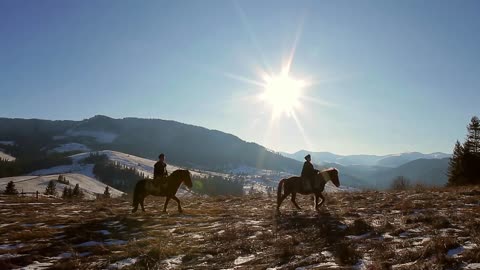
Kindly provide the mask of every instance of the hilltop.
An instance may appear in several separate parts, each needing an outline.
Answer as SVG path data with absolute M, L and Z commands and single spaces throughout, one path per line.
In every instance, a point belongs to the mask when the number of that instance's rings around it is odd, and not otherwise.
M 146 203 L 147 213 L 130 214 L 130 201 L 118 199 L 84 202 L 52 200 L 33 201 L 25 199 L 6 197 L 2 198 L 2 214 L 0 218 L 0 268 L 7 269 L 26 266 L 55 269 L 277 269 L 438 269 L 478 269 L 480 261 L 480 187 L 471 188 L 420 190 L 384 192 L 327 193 L 325 206 L 319 214 L 311 210 L 312 202 L 306 197 L 301 196 L 299 202 L 304 209 L 296 212 L 288 202 L 283 206 L 281 215 L 274 214 L 275 198 L 266 196 L 214 197 L 204 197 L 194 196 L 181 198 L 185 213 L 178 214 L 174 203 L 170 205 L 168 215 L 160 212 L 163 199 L 149 197 Z

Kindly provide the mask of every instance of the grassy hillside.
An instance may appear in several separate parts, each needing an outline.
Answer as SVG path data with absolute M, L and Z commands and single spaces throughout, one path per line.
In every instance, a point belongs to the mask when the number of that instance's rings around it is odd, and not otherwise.
M 326 194 L 327 201 L 320 213 L 310 210 L 312 203 L 308 197 L 300 196 L 299 203 L 306 210 L 296 211 L 287 201 L 283 207 L 281 216 L 274 213 L 275 198 L 250 196 L 236 197 L 187 197 L 181 198 L 185 213 L 177 214 L 175 202 L 171 204 L 167 215 L 160 212 L 161 199 L 148 198 L 146 203 L 147 213 L 130 214 L 130 202 L 119 199 L 87 202 L 40 201 L 2 197 L 0 221 L 0 269 L 28 266 L 43 266 L 52 269 L 160 269 L 222 269 L 226 268 L 245 269 L 328 269 L 332 267 L 343 269 L 450 269 L 476 269 L 480 264 L 480 187 L 471 187 L 463 189 L 416 190 L 400 192 L 376 192 L 330 193 Z

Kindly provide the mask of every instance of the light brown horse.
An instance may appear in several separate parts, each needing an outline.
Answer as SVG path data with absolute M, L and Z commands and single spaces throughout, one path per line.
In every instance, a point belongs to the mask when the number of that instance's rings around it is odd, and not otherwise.
M 279 182 L 277 190 L 277 212 L 280 212 L 280 208 L 281 204 L 286 197 L 291 194 L 291 201 L 297 209 L 301 209 L 295 201 L 297 192 L 303 195 L 315 194 L 315 208 L 318 212 L 320 206 L 325 202 L 325 197 L 321 194 L 324 190 L 325 184 L 330 180 L 336 187 L 340 187 L 340 183 L 338 174 L 338 170 L 335 168 L 328 168 L 330 169 L 323 170 L 316 174 L 314 180 L 314 188 L 307 190 L 305 188 L 304 181 L 310 181 L 297 176 L 283 179 Z M 318 204 L 319 197 L 323 200 Z M 282 195 L 282 190 L 284 191 Z
M 133 201 L 132 207 L 134 207 L 132 211 L 133 213 L 137 211 L 138 205 L 139 203 L 143 212 L 145 212 L 144 205 L 144 201 L 145 197 L 149 195 L 166 197 L 163 212 L 166 212 L 167 206 L 170 199 L 176 200 L 178 207 L 178 211 L 182 212 L 180 201 L 175 195 L 182 182 L 189 188 L 193 188 L 192 187 L 191 173 L 187 170 L 176 170 L 171 174 L 167 177 L 165 186 L 155 183 L 156 180 L 148 179 L 143 179 L 137 182 L 134 190 Z

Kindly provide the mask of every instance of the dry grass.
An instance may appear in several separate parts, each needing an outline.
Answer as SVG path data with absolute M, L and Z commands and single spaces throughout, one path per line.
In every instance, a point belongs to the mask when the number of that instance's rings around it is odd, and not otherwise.
M 455 269 L 480 260 L 480 192 L 475 189 L 430 189 L 423 187 L 418 189 L 386 192 L 371 191 L 351 193 L 326 194 L 326 202 L 319 213 L 312 210 L 312 198 L 299 196 L 297 201 L 305 209 L 297 212 L 287 200 L 283 205 L 281 215 L 274 214 L 275 198 L 266 196 L 231 197 L 227 196 L 207 198 L 199 197 L 182 198 L 185 214 L 177 214 L 175 203 L 171 204 L 167 214 L 160 213 L 164 199 L 148 198 L 146 203 L 147 213 L 130 214 L 130 202 L 120 199 L 87 202 L 77 201 L 35 200 L 31 198 L 19 198 L 5 199 L 0 210 L 0 269 L 9 269 L 26 266 L 35 262 L 49 262 L 52 269 L 103 269 L 126 258 L 135 258 L 137 263 L 122 269 L 220 269 L 224 268 L 261 269 L 272 267 L 279 269 L 291 269 L 312 265 L 333 265 L 347 269 L 362 262 L 367 269 L 388 269 L 403 264 L 403 269 Z M 61 254 L 66 252 L 70 255 L 65 258 L 57 258 Z M 88 241 L 93 245 L 83 247 Z M 236 259 L 250 258 L 244 261 Z

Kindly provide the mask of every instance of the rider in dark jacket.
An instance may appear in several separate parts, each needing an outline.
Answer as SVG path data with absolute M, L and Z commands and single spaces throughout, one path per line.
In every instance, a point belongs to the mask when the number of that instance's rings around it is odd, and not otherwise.
M 159 155 L 159 161 L 156 162 L 154 166 L 154 179 L 159 181 L 162 184 L 164 184 L 168 175 L 168 173 L 166 167 L 167 166 L 165 162 L 165 156 L 163 153 Z
M 305 158 L 306 161 L 304 163 L 301 174 L 301 177 L 309 180 L 311 188 L 313 189 L 314 187 L 314 183 L 315 175 L 318 174 L 319 171 L 315 169 L 314 168 L 313 164 L 311 162 L 311 157 L 309 153 Z

